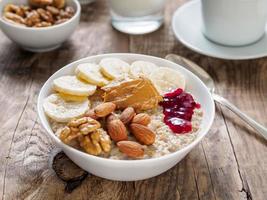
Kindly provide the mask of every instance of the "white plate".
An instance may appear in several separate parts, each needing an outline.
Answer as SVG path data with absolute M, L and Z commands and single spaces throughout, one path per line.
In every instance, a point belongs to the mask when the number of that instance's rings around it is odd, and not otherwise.
M 49 78 L 43 86 L 39 94 L 38 101 L 38 113 L 41 123 L 45 129 L 49 137 L 67 154 L 69 158 L 82 168 L 93 174 L 107 179 L 125 181 L 139 180 L 149 178 L 160 174 L 171 168 L 183 158 L 199 143 L 209 130 L 212 124 L 215 112 L 214 102 L 208 89 L 201 80 L 192 73 L 183 67 L 172 62 L 161 58 L 138 54 L 124 53 L 114 53 L 112 54 L 103 54 L 95 56 L 91 56 L 74 62 L 67 65 L 56 72 Z M 203 113 L 204 113 L 199 132 L 196 139 L 185 147 L 173 153 L 161 157 L 141 160 L 116 160 L 99 157 L 87 154 L 62 143 L 59 138 L 55 136 L 50 126 L 48 119 L 45 114 L 42 106 L 44 100 L 52 91 L 52 84 L 54 79 L 64 75 L 74 74 L 75 69 L 78 64 L 89 62 L 98 63 L 102 58 L 113 57 L 119 58 L 129 63 L 137 60 L 141 60 L 155 63 L 158 66 L 165 66 L 177 70 L 185 76 L 186 80 L 186 90 L 194 95 L 194 97 L 202 106 Z
M 194 0 L 188 3 L 187 3 L 180 7 L 176 10 L 173 16 L 172 23 L 172 27 L 175 35 L 178 40 L 186 46 L 196 52 L 206 55 L 219 58 L 236 60 L 249 59 L 263 57 L 267 55 L 267 38 L 266 34 L 258 41 L 250 45 L 237 47 L 225 46 L 214 43 L 207 39 L 202 33 L 201 28 L 202 24 L 201 9 L 201 4 L 200 0 Z

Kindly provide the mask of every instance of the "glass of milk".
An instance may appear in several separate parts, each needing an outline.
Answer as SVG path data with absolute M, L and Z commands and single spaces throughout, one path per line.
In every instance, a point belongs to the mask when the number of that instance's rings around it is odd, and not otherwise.
M 112 18 L 112 24 L 114 28 L 122 32 L 130 34 L 143 34 L 152 32 L 158 29 L 162 25 L 164 17 L 164 10 L 165 4 L 167 0 L 109 0 L 111 16 Z

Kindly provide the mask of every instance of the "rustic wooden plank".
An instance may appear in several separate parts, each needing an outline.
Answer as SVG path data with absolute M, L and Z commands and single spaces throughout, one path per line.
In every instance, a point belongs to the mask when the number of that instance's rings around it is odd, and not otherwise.
M 102 23 L 108 20 L 108 11 L 104 2 L 98 2 L 95 4 L 84 8 L 84 12 L 80 26 L 73 36 L 58 50 L 52 52 L 40 54 L 34 54 L 23 51 L 4 37 L 0 40 L 6 50 L 0 54 L 7 57 L 1 57 L 1 68 L 2 72 L 0 87 L 1 94 L 6 94 L 1 96 L 2 115 L 7 118 L 1 118 L 2 132 L 0 140 L 4 150 L 1 151 L 0 158 L 4 163 L 1 167 L 0 173 L 1 181 L 0 187 L 2 199 L 73 199 L 74 194 L 79 199 L 88 199 L 88 196 L 114 199 L 130 197 L 131 193 L 132 183 L 124 184 L 120 182 L 115 183 L 110 181 L 106 181 L 96 177 L 88 178 L 83 186 L 79 188 L 71 195 L 65 193 L 63 184 L 55 175 L 50 166 L 49 160 L 53 153 L 55 146 L 38 122 L 36 110 L 36 101 L 39 90 L 44 81 L 54 72 L 62 66 L 74 60 L 91 55 L 100 53 L 122 51 L 128 51 L 128 40 L 127 36 L 114 31 L 108 23 Z M 112 195 L 114 192 L 118 192 L 116 196 Z M 102 14 L 97 12 L 102 10 Z M 88 24 L 88 19 L 92 20 Z
M 14 140 L 14 133 L 17 128 L 18 122 L 21 118 L 26 106 L 28 103 L 28 93 L 31 86 L 31 81 L 31 77 L 29 73 L 29 69 L 31 69 L 34 62 L 30 59 L 26 60 L 26 57 L 21 56 L 18 60 L 19 62 L 13 64 L 8 66 L 3 70 L 1 80 L 0 86 L 1 94 L 1 113 L 2 117 L 0 118 L 1 124 L 1 137 L 0 135 L 1 144 L 3 147 L 0 154 L 0 158 L 3 164 L 1 166 L 0 173 L 1 181 L 0 186 L 2 194 L 4 194 L 5 185 L 6 169 L 6 165 L 10 157 L 12 143 Z M 24 63 L 24 71 L 19 67 L 20 63 Z
M 238 170 L 242 181 L 242 186 L 241 190 L 248 198 L 255 199 L 266 199 L 267 194 L 266 187 L 261 187 L 267 184 L 266 176 L 267 174 L 266 166 L 267 167 L 266 149 L 267 149 L 266 141 L 255 133 L 252 129 L 225 108 L 223 108 L 223 114 L 229 134 L 231 139 L 231 143 L 238 166 Z M 267 110 L 265 106 L 267 90 L 267 74 L 262 72 L 266 72 L 267 68 L 266 59 L 258 59 L 258 60 L 234 62 L 235 66 L 224 65 L 221 69 L 217 70 L 218 75 L 221 70 L 228 70 L 228 76 L 222 77 L 218 76 L 219 82 L 226 82 L 226 84 L 219 87 L 218 90 L 225 96 L 241 108 L 245 112 L 264 125 L 267 125 L 266 117 L 264 117 Z M 238 70 L 238 68 L 242 68 L 242 70 Z
M 64 185 L 56 176 L 50 166 L 50 160 L 56 148 L 39 124 L 36 113 L 36 100 L 41 84 L 54 72 L 62 66 L 74 60 L 93 54 L 113 52 L 131 52 L 148 54 L 163 57 L 169 53 L 177 53 L 195 61 L 205 68 L 216 81 L 217 88 L 220 93 L 235 103 L 243 110 L 262 123 L 267 125 L 265 114 L 267 94 L 267 58 L 248 61 L 227 61 L 211 58 L 192 52 L 178 42 L 174 37 L 170 26 L 171 16 L 174 10 L 185 1 L 169 1 L 166 10 L 166 23 L 161 29 L 149 35 L 129 37 L 112 29 L 109 23 L 108 11 L 105 1 L 98 1 L 92 5 L 84 7 L 80 25 L 78 29 L 66 43 L 58 50 L 42 54 L 35 54 L 23 51 L 11 42 L 0 32 L 0 93 L 0 107 L 4 118 L 0 118 L 2 131 L 0 136 L 1 146 L 0 160 L 2 164 L 0 168 L 0 187 L 2 199 L 125 199 L 265 199 L 267 192 L 265 187 L 267 178 L 266 167 L 266 143 L 260 137 L 256 136 L 253 130 L 246 126 L 225 108 L 218 106 L 215 122 L 209 134 L 188 156 L 172 169 L 159 176 L 147 180 L 127 183 L 110 181 L 93 176 L 88 177 L 81 186 L 70 194 L 64 193 Z
M 165 29 L 159 30 L 159 34 L 154 34 L 143 36 L 139 36 L 131 37 L 130 49 L 134 52 L 140 52 L 146 54 L 150 54 L 159 56 L 163 56 L 167 54 L 169 50 L 192 59 L 207 69 L 217 81 L 218 87 L 226 87 L 228 96 L 241 94 L 247 87 L 243 87 L 234 80 L 239 80 L 243 82 L 247 82 L 247 86 L 257 87 L 258 95 L 262 96 L 261 100 L 256 100 L 254 93 L 248 93 L 247 97 L 239 103 L 246 107 L 247 98 L 262 102 L 266 100 L 266 86 L 266 80 L 262 74 L 253 75 L 251 79 L 243 75 L 243 73 L 254 74 L 254 69 L 255 65 L 262 65 L 263 60 L 267 59 L 257 60 L 251 63 L 249 61 L 239 62 L 226 61 L 205 57 L 190 51 L 174 39 L 172 33 Z M 237 130 L 229 129 L 225 120 L 224 114 L 220 112 L 219 117 L 216 118 L 214 128 L 210 131 L 211 133 L 206 137 L 202 143 L 206 161 L 206 169 L 210 174 L 204 176 L 204 180 L 199 180 L 198 185 L 199 187 L 197 192 L 200 198 L 202 189 L 202 194 L 204 194 L 212 188 L 200 187 L 208 180 L 211 185 L 213 185 L 214 194 L 211 194 L 208 199 L 215 197 L 215 199 L 241 199 L 250 198 L 251 194 L 248 195 L 245 187 L 244 180 L 245 180 L 249 183 L 246 176 L 240 174 L 240 168 L 238 160 L 235 155 L 236 149 L 232 141 L 232 135 L 236 134 Z M 255 194 L 253 199 L 261 199 L 265 196 L 265 190 L 259 189 L 261 184 L 267 184 L 261 179 L 255 182 L 255 179 L 259 174 L 266 175 L 265 171 L 261 170 L 257 175 L 251 173 L 254 186 Z M 251 162 L 255 161 L 257 163 L 258 158 L 266 156 L 264 145 L 257 145 L 261 155 Z M 260 109 L 263 105 L 254 103 L 255 108 L 251 111 L 255 113 L 255 109 Z M 244 151 L 244 143 L 241 149 L 243 155 L 245 155 L 249 152 Z M 199 155 L 193 150 L 189 157 Z M 230 79 L 227 83 L 223 78 L 227 77 Z M 266 162 L 262 161 L 261 166 L 266 166 Z M 249 69 L 242 66 L 245 62 Z M 229 86 L 233 88 L 232 92 L 228 90 Z M 222 70 L 221 65 L 226 66 Z M 265 71 L 263 69 L 259 68 L 259 71 Z M 196 166 L 200 164 L 195 161 Z M 258 170 L 249 170 L 255 172 Z M 201 167 L 200 171 L 205 168 Z M 249 155 L 253 156 L 253 152 Z M 262 195 L 257 194 L 262 192 Z M 182 2 L 175 2 L 178 4 Z M 224 113 L 230 113 L 228 111 Z M 246 132 L 241 134 L 247 134 Z M 142 188 L 144 191 L 146 188 Z

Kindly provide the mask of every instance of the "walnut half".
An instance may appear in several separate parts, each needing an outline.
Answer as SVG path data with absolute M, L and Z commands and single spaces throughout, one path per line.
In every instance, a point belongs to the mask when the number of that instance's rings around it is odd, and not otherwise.
M 73 140 L 78 141 L 81 147 L 88 153 L 92 155 L 99 155 L 102 153 L 106 153 L 110 152 L 111 148 L 111 141 L 109 135 L 101 128 L 99 127 L 101 126 L 99 122 L 89 117 L 80 117 L 82 118 L 75 119 L 69 122 L 67 126 L 63 128 L 61 132 L 59 137 L 63 143 L 70 145 Z
M 88 153 L 92 155 L 100 155 L 100 154 L 105 152 L 106 153 L 110 152 L 111 148 L 111 142 L 110 138 L 107 134 L 103 129 L 98 129 L 92 133 L 88 135 L 83 136 L 79 136 L 78 139 L 80 143 L 80 146 Z
M 89 117 L 84 117 L 76 119 L 75 119 L 69 122 L 67 126 L 63 128 L 60 134 L 60 138 L 64 143 L 68 144 L 73 140 L 82 135 L 86 135 L 95 131 L 101 126 L 99 122 Z

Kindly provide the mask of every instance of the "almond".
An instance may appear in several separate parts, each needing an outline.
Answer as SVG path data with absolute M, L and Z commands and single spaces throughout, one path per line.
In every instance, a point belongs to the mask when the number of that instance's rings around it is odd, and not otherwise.
M 95 107 L 94 111 L 97 117 L 104 117 L 108 115 L 113 112 L 116 108 L 116 105 L 115 104 L 111 102 L 106 102 L 108 103 L 99 104 L 99 105 Z
M 124 153 L 128 156 L 134 158 L 142 157 L 144 155 L 144 151 L 143 147 L 139 143 L 131 141 L 121 141 L 117 143 L 117 145 L 120 151 Z
M 146 126 L 145 126 L 141 124 L 132 123 L 130 126 L 132 132 L 136 139 L 141 143 L 146 145 L 150 145 L 154 143 L 155 139 L 156 136 L 154 132 Z
M 151 119 L 149 115 L 145 113 L 142 113 L 138 114 L 133 118 L 132 123 L 140 124 L 146 126 L 151 122 Z
M 95 113 L 94 109 L 91 109 L 87 111 L 84 116 L 89 117 L 93 119 L 97 120 L 98 118 Z
M 107 123 L 108 134 L 110 135 L 111 139 L 115 141 L 116 142 L 124 140 L 127 140 L 128 136 L 127 135 L 126 127 L 125 126 L 121 121 L 122 120 L 116 119 L 114 120 L 112 120 Z
M 131 121 L 135 115 L 135 113 L 134 108 L 130 107 L 129 107 L 125 109 L 124 109 L 120 116 L 120 120 L 125 124 L 129 123 Z
M 107 116 L 106 121 L 108 124 L 111 120 L 112 121 L 116 119 L 118 119 L 118 117 L 112 113 L 111 114 Z

